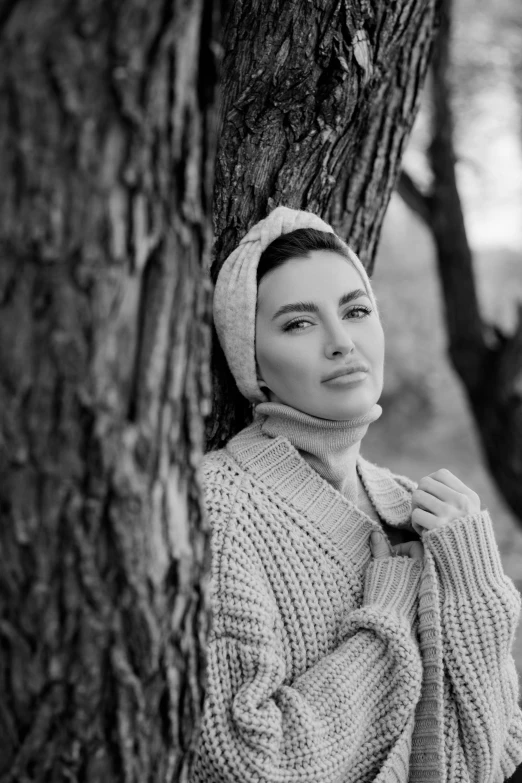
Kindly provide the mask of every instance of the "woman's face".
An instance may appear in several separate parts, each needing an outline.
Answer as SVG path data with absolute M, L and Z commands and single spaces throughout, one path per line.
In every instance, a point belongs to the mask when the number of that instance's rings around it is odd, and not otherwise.
M 258 308 L 256 318 L 256 354 L 258 378 L 269 390 L 269 401 L 284 403 L 316 417 L 335 420 L 345 420 L 367 413 L 380 397 L 383 385 L 384 337 L 381 322 L 364 290 L 364 283 L 353 265 L 341 255 L 330 250 L 311 251 L 309 256 L 292 259 L 264 276 L 258 286 Z M 337 369 L 352 365 L 362 365 L 366 370 L 332 381 L 325 380 Z

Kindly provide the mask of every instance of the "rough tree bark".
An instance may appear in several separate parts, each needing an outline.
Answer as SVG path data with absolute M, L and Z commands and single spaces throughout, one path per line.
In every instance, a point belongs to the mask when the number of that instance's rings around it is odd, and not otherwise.
M 402 153 L 416 114 L 435 30 L 438 0 L 402 0 L 369 4 L 366 0 L 317 0 L 297 3 L 286 0 L 235 2 L 227 21 L 224 43 L 222 126 L 217 158 L 214 213 L 216 238 L 212 276 L 214 281 L 226 256 L 246 229 L 279 203 L 320 213 L 351 244 L 371 273 L 384 214 L 398 174 Z M 208 449 L 216 448 L 250 420 L 252 412 L 229 378 L 218 374 L 224 360 L 214 331 L 213 336 L 213 376 L 217 379 L 214 386 L 213 415 L 207 423 Z
M 433 234 L 443 295 L 450 361 L 463 384 L 477 428 L 484 456 L 491 474 L 508 505 L 522 524 L 522 302 L 518 307 L 518 323 L 512 334 L 506 335 L 495 325 L 485 323 L 480 314 L 474 279 L 472 252 L 468 243 L 456 180 L 450 88 L 448 75 L 450 60 L 451 0 L 443 0 L 442 21 L 434 52 L 432 85 L 433 101 L 432 119 L 433 133 L 429 154 L 434 182 L 429 193 L 422 193 L 405 171 L 400 178 L 398 191 L 408 205 L 424 219 Z
M 217 117 L 215 91 L 222 0 L 87 0 L 75 4 L 61 0 L 5 2 L 0 15 L 0 256 L 0 781 L 185 781 L 202 700 L 208 604 L 204 574 L 208 573 L 208 532 L 201 512 L 196 471 L 203 448 L 203 418 L 211 404 L 208 372 L 210 285 L 203 282 L 212 233 L 210 216 Z

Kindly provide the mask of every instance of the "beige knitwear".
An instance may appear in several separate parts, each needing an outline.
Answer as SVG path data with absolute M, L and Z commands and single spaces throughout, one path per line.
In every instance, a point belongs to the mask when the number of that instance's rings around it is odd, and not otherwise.
M 353 466 L 353 448 L 382 411 L 378 404 L 362 418 L 339 422 L 319 419 L 279 403 L 270 403 L 258 384 L 255 363 L 255 316 L 257 267 L 262 251 L 280 234 L 304 227 L 333 230 L 312 214 L 280 207 L 253 227 L 219 272 L 214 295 L 214 318 L 221 345 L 241 393 L 256 405 L 254 422 L 232 438 L 226 447 L 206 455 L 199 470 L 206 512 L 211 527 L 213 623 L 208 648 L 207 687 L 192 783 L 482 783 L 502 783 L 522 761 L 522 715 L 518 707 L 518 681 L 511 650 L 520 609 L 519 593 L 503 571 L 488 511 L 466 516 L 447 527 L 422 534 L 424 561 L 399 556 L 373 560 L 369 547 L 370 532 L 382 529 L 410 537 L 413 481 L 372 464 L 357 453 L 356 470 L 365 493 L 359 498 L 343 470 Z M 350 250 L 349 256 L 362 278 L 375 311 L 375 299 L 365 270 Z
M 372 561 L 368 536 L 379 525 L 347 499 L 304 459 L 288 437 L 292 430 L 287 426 L 283 437 L 269 416 L 259 416 L 220 450 L 206 455 L 200 468 L 206 510 L 212 531 L 212 588 L 214 619 L 208 651 L 208 683 L 196 764 L 191 780 L 195 783 L 267 782 L 354 783 L 502 783 L 522 761 L 522 716 L 517 705 L 518 683 L 511 648 L 520 607 L 519 594 L 503 572 L 488 510 L 464 517 L 450 526 L 424 534 L 425 562 L 397 556 Z M 357 471 L 372 502 L 384 523 L 401 529 L 410 526 L 412 482 L 357 456 Z
M 278 206 L 264 219 L 255 224 L 244 237 L 236 249 L 228 256 L 220 270 L 215 286 L 213 298 L 213 316 L 217 334 L 238 388 L 245 398 L 254 403 L 269 401 L 257 380 L 255 358 L 255 333 L 257 286 L 257 268 L 262 253 L 272 241 L 281 235 L 302 228 L 312 228 L 334 234 L 332 227 L 317 216 L 310 212 Z M 378 312 L 377 303 L 366 270 L 352 249 L 338 237 L 353 265 L 361 277 L 374 311 Z
M 350 483 L 348 476 L 352 460 L 351 455 L 352 447 L 360 443 L 370 425 L 382 416 L 382 407 L 376 403 L 366 414 L 347 420 L 326 420 L 313 416 L 282 403 L 269 402 L 258 404 L 255 409 L 255 417 L 264 417 L 263 431 L 268 435 L 288 437 L 294 446 L 313 468 L 342 494 L 357 505 L 358 497 Z
M 255 417 L 264 416 L 263 432 L 269 435 L 287 437 L 305 460 L 327 481 L 374 520 L 379 521 L 378 515 L 357 473 L 354 481 L 348 478 L 353 470 L 353 462 L 352 447 L 360 444 L 370 425 L 383 415 L 381 405 L 376 404 L 366 413 L 356 418 L 341 421 L 321 419 L 282 403 L 259 403 L 255 408 Z M 418 540 L 419 536 L 409 525 L 408 529 L 392 528 L 382 522 L 384 531 L 392 544 L 400 543 L 411 540 Z

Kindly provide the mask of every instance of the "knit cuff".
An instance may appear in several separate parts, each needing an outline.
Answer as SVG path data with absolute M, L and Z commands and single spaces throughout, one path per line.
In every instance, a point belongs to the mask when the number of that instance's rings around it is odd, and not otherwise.
M 369 564 L 366 571 L 363 605 L 368 606 L 376 606 L 387 613 L 394 612 L 406 618 L 411 626 L 415 618 L 418 589 L 422 571 L 422 561 L 404 556 L 396 556 L 376 559 Z
M 433 553 L 445 590 L 450 590 L 456 595 L 477 593 L 477 589 L 494 589 L 505 582 L 505 576 L 493 530 L 491 519 L 488 510 L 483 511 L 463 517 L 446 526 L 425 532 L 422 536 L 423 545 Z

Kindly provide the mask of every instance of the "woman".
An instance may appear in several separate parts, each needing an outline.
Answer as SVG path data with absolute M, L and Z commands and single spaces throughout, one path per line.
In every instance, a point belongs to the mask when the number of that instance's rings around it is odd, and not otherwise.
M 201 478 L 212 535 L 213 630 L 209 641 L 207 690 L 193 782 L 324 783 L 408 782 L 501 783 L 522 760 L 522 715 L 517 705 L 518 681 L 510 650 L 520 609 L 519 594 L 503 571 L 488 512 L 480 508 L 480 498 L 448 470 L 437 470 L 418 484 L 367 461 L 359 454 L 362 437 L 383 411 L 378 404 L 383 382 L 384 336 L 371 284 L 359 259 L 326 223 L 310 213 L 280 207 L 251 229 L 220 270 L 214 293 L 214 319 L 219 340 L 239 392 L 255 407 L 253 422 L 203 459 Z

